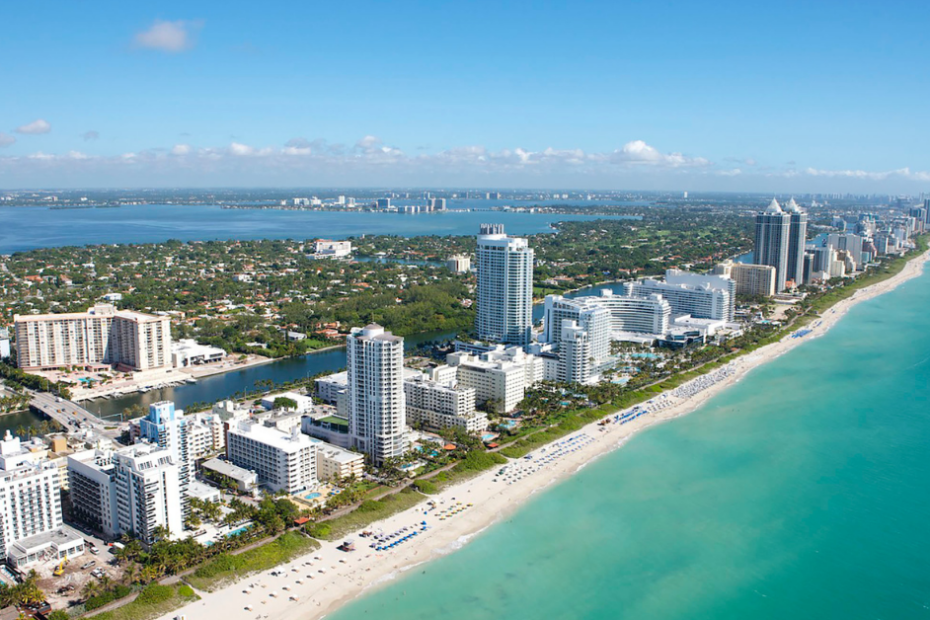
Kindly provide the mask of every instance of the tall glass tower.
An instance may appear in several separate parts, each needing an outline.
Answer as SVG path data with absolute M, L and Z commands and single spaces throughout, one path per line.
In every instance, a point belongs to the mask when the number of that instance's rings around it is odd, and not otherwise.
M 785 208 L 790 217 L 790 222 L 786 279 L 794 281 L 796 287 L 804 283 L 804 256 L 806 243 L 808 216 L 791 197 Z
M 776 292 L 782 292 L 786 286 L 788 267 L 788 246 L 791 216 L 783 211 L 777 201 L 773 199 L 769 206 L 763 211 L 756 215 L 756 229 L 754 255 L 754 264 L 774 266 L 776 273 Z M 803 251 L 801 255 L 803 261 Z

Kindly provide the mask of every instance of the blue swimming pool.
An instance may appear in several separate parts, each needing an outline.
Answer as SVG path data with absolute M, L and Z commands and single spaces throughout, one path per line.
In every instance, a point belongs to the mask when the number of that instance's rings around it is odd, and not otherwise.
M 227 533 L 225 537 L 230 537 L 237 536 L 247 531 L 251 527 L 247 525 L 238 528 Z
M 319 498 L 321 495 L 321 493 L 315 492 L 311 493 L 310 493 L 303 497 L 308 500 L 313 500 Z

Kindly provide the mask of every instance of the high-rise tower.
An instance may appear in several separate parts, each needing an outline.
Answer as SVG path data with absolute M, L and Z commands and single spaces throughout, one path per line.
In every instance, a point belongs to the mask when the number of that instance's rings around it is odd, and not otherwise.
M 524 238 L 508 237 L 504 232 L 504 226 L 500 224 L 482 224 L 477 240 L 478 302 L 476 325 L 479 340 L 520 345 L 528 345 L 531 339 L 532 313 L 532 296 L 534 253 Z
M 775 266 L 776 272 L 776 293 L 784 290 L 787 279 L 788 267 L 788 244 L 790 233 L 791 216 L 783 211 L 777 201 L 773 199 L 767 208 L 756 215 L 756 227 L 754 257 L 754 264 Z
M 804 283 L 804 257 L 806 242 L 808 217 L 792 197 L 784 208 L 790 218 L 786 280 L 793 280 L 796 287 Z
M 355 447 L 369 455 L 375 465 L 381 465 L 386 458 L 403 456 L 407 449 L 405 396 L 403 382 L 403 338 L 395 336 L 376 323 L 362 328 L 353 328 L 347 339 L 347 357 L 349 416 L 349 435 Z

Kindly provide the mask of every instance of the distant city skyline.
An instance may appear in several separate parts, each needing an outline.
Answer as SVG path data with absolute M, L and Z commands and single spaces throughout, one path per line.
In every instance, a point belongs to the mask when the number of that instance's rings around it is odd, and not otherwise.
M 161 2 L 157 8 L 131 2 L 8 4 L 0 7 L 0 21 L 8 25 L 0 44 L 7 96 L 0 106 L 0 188 L 44 187 L 369 186 L 570 188 L 709 191 L 915 193 L 930 189 L 930 155 L 923 142 L 930 130 L 925 59 L 930 49 L 922 28 L 930 19 L 930 6 L 923 4 L 786 3 L 770 6 L 734 2 L 692 3 L 676 0 L 660 5 L 596 2 L 527 6 L 480 2 L 449 6 L 415 2 L 294 5 L 278 11 L 232 10 L 224 3 Z

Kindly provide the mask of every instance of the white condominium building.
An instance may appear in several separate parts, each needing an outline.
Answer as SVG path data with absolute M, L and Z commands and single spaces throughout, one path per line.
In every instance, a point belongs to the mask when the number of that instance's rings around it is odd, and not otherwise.
M 53 532 L 63 526 L 60 493 L 60 476 L 56 466 L 47 462 L 34 462 L 28 451 L 23 449 L 19 439 L 13 437 L 8 430 L 0 445 L 0 453 L 3 457 L 3 468 L 0 472 L 0 552 L 4 558 L 11 554 L 16 543 L 35 536 Z
M 542 341 L 558 347 L 563 339 L 562 330 L 566 320 L 574 322 L 588 332 L 592 357 L 599 363 L 607 359 L 610 353 L 610 341 L 613 321 L 611 309 L 605 306 L 597 296 L 587 296 L 570 299 L 555 295 L 550 295 L 545 298 Z
M 169 449 L 152 444 L 143 443 L 122 448 L 116 451 L 92 450 L 68 456 L 69 481 L 73 518 L 108 537 L 131 533 L 147 544 L 155 543 L 157 527 L 167 528 L 172 537 L 179 537 L 184 529 L 183 500 L 181 488 L 180 469 Z
M 478 273 L 476 326 L 479 341 L 526 345 L 531 342 L 534 253 L 524 238 L 508 237 L 504 232 L 504 226 L 500 224 L 482 224 L 477 239 L 477 269 Z
M 735 283 L 731 279 L 721 276 L 707 276 L 682 272 L 675 270 L 668 270 L 666 274 L 666 282 L 655 280 L 650 278 L 640 281 L 624 283 L 624 295 L 647 298 L 653 295 L 659 295 L 670 305 L 672 317 L 687 315 L 698 318 L 732 321 L 734 313 Z
M 170 367 L 172 363 L 171 354 L 170 318 L 127 311 L 117 311 L 113 305 L 100 304 L 83 313 L 14 316 L 19 367 L 27 370 L 89 364 L 105 364 L 118 365 L 131 370 L 140 371 Z
M 588 331 L 574 321 L 565 318 L 561 331 L 561 341 L 559 347 L 558 378 L 559 382 L 586 384 L 595 380 L 594 367 L 594 360 L 591 350 L 591 339 Z
M 403 338 L 395 336 L 378 325 L 372 324 L 362 328 L 353 328 L 347 339 L 347 383 L 349 432 L 353 446 L 369 455 L 375 464 L 380 465 L 385 459 L 402 456 L 408 449 L 406 429 L 407 425 L 403 379 L 404 375 L 403 362 L 404 353 Z
M 666 283 L 672 285 L 681 285 L 704 290 L 708 289 L 724 291 L 728 294 L 723 302 L 722 316 L 710 317 L 700 317 L 693 315 L 697 318 L 711 318 L 728 321 L 732 321 L 735 313 L 736 281 L 726 276 L 694 273 L 676 269 L 667 269 L 665 276 Z
M 726 261 L 714 267 L 714 274 L 727 276 L 736 282 L 736 294 L 759 297 L 770 297 L 775 294 L 776 278 L 776 271 L 774 267 L 767 265 L 761 265 L 737 263 Z M 803 270 L 803 253 L 802 255 L 802 272 Z
M 452 255 L 445 263 L 446 267 L 455 273 L 467 273 L 471 268 L 471 260 L 469 256 L 465 255 Z
M 783 211 L 777 201 L 773 199 L 767 208 L 756 215 L 755 224 L 756 224 L 754 254 L 754 263 L 762 265 L 768 265 L 774 267 L 776 271 L 776 293 L 785 290 L 788 272 L 789 240 L 791 229 L 791 215 Z
M 831 246 L 838 251 L 847 251 L 857 266 L 863 264 L 868 261 L 863 260 L 863 244 L 865 240 L 863 237 L 853 234 L 842 234 L 832 233 L 827 236 L 826 245 Z
M 258 474 L 259 483 L 274 492 L 283 491 L 293 494 L 308 490 L 317 484 L 316 457 L 316 447 L 311 439 L 301 433 L 299 428 L 293 429 L 291 433 L 285 433 L 274 427 L 267 426 L 247 420 L 243 420 L 230 427 L 227 436 L 227 456 L 230 462 L 239 467 L 254 471 Z
M 483 404 L 490 400 L 494 402 L 496 410 L 501 413 L 513 411 L 524 397 L 525 391 L 544 378 L 544 361 L 539 357 L 527 354 L 519 347 L 501 347 L 477 356 L 464 352 L 450 353 L 446 359 L 447 365 L 433 369 L 432 374 L 434 380 L 447 384 L 454 380 L 454 385 L 474 389 L 476 401 Z M 448 369 L 454 369 L 454 373 Z
M 314 253 L 310 256 L 313 258 L 341 258 L 348 257 L 352 252 L 352 245 L 351 241 L 318 240 L 314 242 Z
M 162 401 L 150 405 L 148 416 L 139 421 L 140 437 L 150 443 L 169 450 L 175 463 L 179 469 L 180 497 L 183 515 L 186 519 L 190 512 L 188 491 L 193 474 L 193 458 L 191 454 L 191 439 L 190 430 L 192 420 L 184 417 L 183 410 L 176 410 L 173 401 Z
M 484 413 L 475 411 L 475 389 L 470 387 L 444 385 L 428 378 L 422 374 L 405 379 L 404 386 L 408 419 L 411 424 L 418 423 L 433 429 L 440 429 L 458 427 L 470 433 L 476 433 L 487 429 L 488 423 L 487 417 Z

